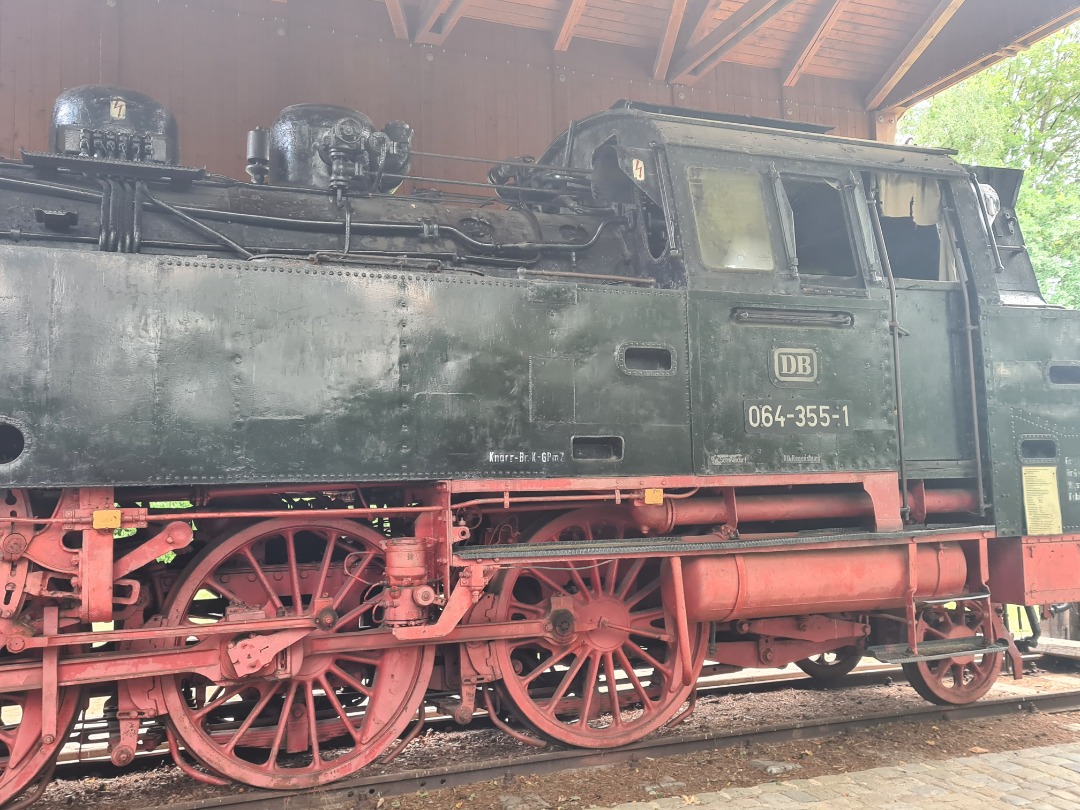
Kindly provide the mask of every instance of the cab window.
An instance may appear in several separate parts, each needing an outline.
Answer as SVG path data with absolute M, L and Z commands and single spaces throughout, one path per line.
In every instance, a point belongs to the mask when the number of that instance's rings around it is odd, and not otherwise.
M 793 235 L 799 275 L 842 277 L 853 277 L 859 274 L 849 230 L 843 198 L 839 187 L 831 181 L 819 178 L 807 178 L 782 175 L 782 190 L 788 206 L 782 206 L 782 216 L 788 219 L 785 224 Z
M 766 212 L 763 178 L 760 174 L 705 167 L 692 167 L 687 171 L 701 259 L 705 266 L 713 270 L 761 272 L 774 272 L 777 267 Z
M 941 185 L 938 179 L 898 173 L 881 173 L 871 177 L 876 197 L 880 200 L 881 224 L 886 248 L 894 277 L 898 278 L 931 281 L 954 281 L 958 278 L 956 248 L 951 224 L 943 206 Z

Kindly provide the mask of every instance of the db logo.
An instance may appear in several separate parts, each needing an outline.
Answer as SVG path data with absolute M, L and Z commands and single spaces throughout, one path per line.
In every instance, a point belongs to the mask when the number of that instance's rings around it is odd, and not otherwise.
M 813 383 L 817 381 L 819 373 L 817 352 L 813 349 L 805 348 L 789 348 L 784 347 L 772 349 L 772 371 L 774 379 L 780 383 Z

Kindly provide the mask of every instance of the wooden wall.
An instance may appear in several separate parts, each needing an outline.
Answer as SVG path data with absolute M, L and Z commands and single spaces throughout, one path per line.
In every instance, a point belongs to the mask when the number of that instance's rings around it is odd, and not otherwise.
M 570 120 L 601 109 L 622 98 L 827 124 L 843 135 L 872 137 L 872 122 L 859 103 L 866 90 L 834 79 L 805 76 L 794 89 L 783 89 L 778 71 L 728 63 L 690 89 L 651 80 L 653 50 L 620 47 L 578 38 L 566 53 L 554 53 L 549 34 L 466 19 L 456 27 L 443 49 L 411 44 L 394 38 L 384 5 L 366 0 L 294 0 L 286 4 L 265 0 L 0 0 L 0 155 L 16 156 L 19 148 L 43 149 L 54 96 L 66 88 L 87 83 L 113 84 L 146 92 L 169 107 L 180 123 L 182 162 L 243 178 L 245 132 L 258 125 L 268 126 L 282 107 L 299 102 L 338 103 L 366 112 L 378 125 L 401 118 L 415 128 L 417 149 L 495 159 L 541 152 Z M 457 163 L 455 177 L 480 179 L 483 167 Z M 415 167 L 418 173 L 444 172 L 430 160 Z

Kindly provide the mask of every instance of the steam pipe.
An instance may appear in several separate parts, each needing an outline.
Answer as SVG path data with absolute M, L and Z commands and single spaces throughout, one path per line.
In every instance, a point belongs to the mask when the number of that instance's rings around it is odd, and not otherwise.
M 717 496 L 679 500 L 666 499 L 661 505 L 634 504 L 631 508 L 631 516 L 643 530 L 664 534 L 671 532 L 678 526 L 786 521 L 873 517 L 873 503 L 868 493 L 860 492 L 739 496 L 734 499 L 734 509 L 724 496 Z M 966 489 L 929 490 L 924 495 L 927 514 L 946 514 L 976 512 L 976 496 Z

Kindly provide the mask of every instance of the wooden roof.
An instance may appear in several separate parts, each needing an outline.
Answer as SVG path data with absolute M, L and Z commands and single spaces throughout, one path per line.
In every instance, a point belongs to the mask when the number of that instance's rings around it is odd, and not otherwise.
M 827 76 L 864 86 L 866 110 L 895 109 L 909 106 L 1079 19 L 1080 3 L 1075 0 L 763 0 L 375 0 L 386 6 L 396 37 L 416 43 L 452 47 L 454 26 L 466 18 L 549 32 L 553 49 L 561 52 L 590 40 L 611 43 L 643 51 L 641 58 L 651 60 L 653 77 L 671 84 L 693 85 L 723 61 L 779 70 L 784 86 L 793 87 L 805 75 Z

